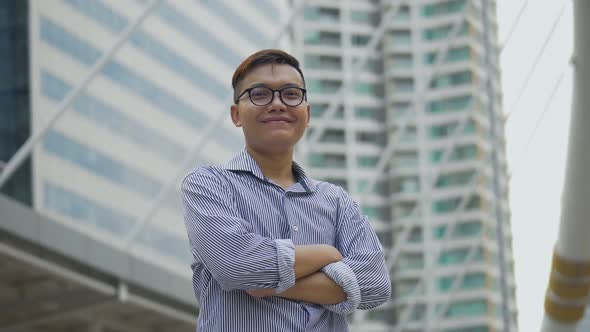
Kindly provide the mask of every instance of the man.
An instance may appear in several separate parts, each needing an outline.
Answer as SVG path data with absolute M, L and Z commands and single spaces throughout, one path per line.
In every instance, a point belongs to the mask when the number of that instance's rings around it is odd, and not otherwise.
M 182 189 L 186 226 L 194 259 L 192 266 L 194 291 L 200 304 L 198 331 L 347 331 L 346 316 L 355 310 L 373 308 L 390 299 L 391 287 L 380 244 L 366 217 L 361 216 L 358 206 L 341 187 L 311 179 L 293 159 L 294 146 L 302 137 L 310 119 L 310 107 L 307 102 L 304 77 L 296 58 L 280 50 L 262 50 L 248 57 L 233 74 L 234 102 L 230 109 L 232 122 L 243 129 L 246 148 L 223 167 L 203 166 L 190 173 L 183 182 Z

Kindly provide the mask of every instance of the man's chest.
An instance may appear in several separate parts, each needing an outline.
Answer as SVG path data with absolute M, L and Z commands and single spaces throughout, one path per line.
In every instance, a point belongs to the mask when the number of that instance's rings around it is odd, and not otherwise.
M 257 193 L 245 191 L 235 192 L 233 196 L 237 214 L 244 220 L 244 226 L 250 232 L 274 239 L 291 239 L 296 245 L 311 244 L 327 244 L 334 245 L 336 233 L 338 210 L 336 204 L 332 204 L 328 201 L 311 193 L 302 193 L 286 192 L 273 188 L 267 188 L 263 191 Z

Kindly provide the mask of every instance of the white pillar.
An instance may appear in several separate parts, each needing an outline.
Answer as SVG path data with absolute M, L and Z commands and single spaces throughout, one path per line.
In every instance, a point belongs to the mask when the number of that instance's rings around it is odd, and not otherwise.
M 550 280 L 545 301 L 545 314 L 542 332 L 575 332 L 579 321 L 583 317 L 590 288 L 590 242 L 587 238 L 590 234 L 590 132 L 590 98 L 590 32 L 590 0 L 574 0 L 574 56 L 573 60 L 574 82 L 572 111 L 565 181 L 562 199 L 562 208 L 559 232 L 554 254 Z

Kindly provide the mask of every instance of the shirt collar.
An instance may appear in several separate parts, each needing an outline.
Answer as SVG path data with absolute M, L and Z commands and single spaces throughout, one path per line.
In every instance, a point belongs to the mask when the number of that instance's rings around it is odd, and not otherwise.
M 252 174 L 263 181 L 269 181 L 263 174 L 258 164 L 244 148 L 242 151 L 238 153 L 235 157 L 226 163 L 222 168 L 232 171 L 244 171 Z M 293 161 L 292 167 L 294 174 L 299 186 L 294 186 L 291 191 L 300 191 L 298 187 L 301 187 L 301 191 L 312 192 L 316 190 L 316 181 L 308 177 L 302 167 L 297 162 Z

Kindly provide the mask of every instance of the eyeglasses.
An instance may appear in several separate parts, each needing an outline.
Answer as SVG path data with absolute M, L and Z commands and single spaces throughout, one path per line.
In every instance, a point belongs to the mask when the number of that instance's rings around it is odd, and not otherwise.
M 235 101 L 236 105 L 239 100 L 247 92 L 252 103 L 257 106 L 266 106 L 272 103 L 274 98 L 275 92 L 279 92 L 279 99 L 286 105 L 292 107 L 300 105 L 305 98 L 306 93 L 306 89 L 295 87 L 288 87 L 276 90 L 266 87 L 255 87 L 244 90 Z

